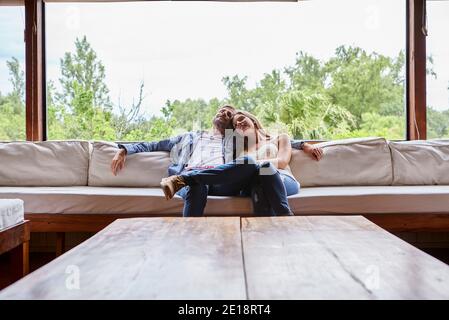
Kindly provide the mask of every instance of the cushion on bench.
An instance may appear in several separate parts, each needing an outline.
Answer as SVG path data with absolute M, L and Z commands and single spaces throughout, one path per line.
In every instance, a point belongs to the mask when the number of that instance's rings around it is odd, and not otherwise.
M 24 205 L 22 200 L 18 199 L 0 199 L 0 231 L 19 223 L 24 220 Z
M 449 185 L 449 140 L 421 140 L 419 141 L 389 142 L 393 162 L 394 178 L 393 185 Z
M 0 186 L 87 186 L 87 174 L 89 162 L 89 142 L 85 141 L 46 141 L 44 142 L 20 142 L 0 143 L 0 157 L 1 161 L 0 172 Z
M 72 214 L 128 214 L 181 215 L 183 204 L 182 199 L 177 196 L 170 201 L 166 201 L 161 190 L 157 188 L 62 187 L 0 187 L 0 198 L 19 198 L 25 201 L 25 213 Z M 302 188 L 299 194 L 289 197 L 289 201 L 293 211 L 298 214 L 330 214 L 397 213 L 447 213 L 449 204 L 449 186 L 347 186 L 345 187 L 318 187 Z M 226 197 L 210 196 L 205 211 L 206 215 L 248 215 L 252 214 L 250 198 Z
M 323 148 L 324 154 L 322 160 L 318 162 L 303 152 L 304 151 L 293 150 L 290 166 L 294 175 L 300 182 L 303 187 L 322 186 L 358 186 L 381 185 L 391 185 L 393 179 L 392 174 L 392 168 L 390 151 L 386 140 L 382 138 L 361 138 L 359 139 L 349 139 L 324 142 L 316 145 Z
M 118 149 L 117 144 L 109 142 L 94 142 L 91 155 L 89 169 L 88 185 L 100 187 L 104 186 L 115 187 L 159 187 L 161 179 L 167 176 L 167 171 L 171 162 L 168 152 L 148 152 L 129 155 L 126 158 L 125 166 L 115 177 L 111 171 L 111 162 Z

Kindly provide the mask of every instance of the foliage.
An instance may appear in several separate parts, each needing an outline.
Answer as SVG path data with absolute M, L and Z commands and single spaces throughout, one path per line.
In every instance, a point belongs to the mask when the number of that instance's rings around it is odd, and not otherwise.
M 53 139 L 85 139 L 127 141 L 156 140 L 169 137 L 186 131 L 211 129 L 212 119 L 220 105 L 227 103 L 255 114 L 268 129 L 287 131 L 293 138 L 314 139 L 336 139 L 349 137 L 382 136 L 391 139 L 403 139 L 405 134 L 404 91 L 404 73 L 405 57 L 402 51 L 395 57 L 388 57 L 374 52 L 369 53 L 359 47 L 341 46 L 336 49 L 335 55 L 326 61 L 322 61 L 302 51 L 298 52 L 293 65 L 267 72 L 251 89 L 248 85 L 248 78 L 244 75 L 225 76 L 222 80 L 228 94 L 224 99 L 214 98 L 207 100 L 202 99 L 168 100 L 161 110 L 162 116 L 147 117 L 141 109 L 145 98 L 145 87 L 143 81 L 138 89 L 138 98 L 128 106 L 119 103 L 114 106 L 111 102 L 109 91 L 105 81 L 106 69 L 87 39 L 75 39 L 75 52 L 67 52 L 60 61 L 61 71 L 58 86 L 50 81 L 47 85 L 47 108 L 48 138 Z M 25 140 L 24 74 L 16 57 L 7 62 L 12 90 L 7 96 L 0 93 L 0 140 Z M 449 137 L 449 111 L 439 111 L 429 106 L 428 111 L 428 138 Z M 428 75 L 436 77 L 432 65 L 433 57 L 429 57 Z
M 5 96 L 4 97 L 0 91 L 0 141 L 8 141 L 25 140 L 26 135 L 25 128 L 25 106 L 24 102 L 25 98 L 24 72 L 20 68 L 19 61 L 15 58 L 13 58 L 9 61 L 7 61 L 7 66 L 9 71 L 10 77 L 9 79 L 12 85 L 13 89 L 10 93 Z

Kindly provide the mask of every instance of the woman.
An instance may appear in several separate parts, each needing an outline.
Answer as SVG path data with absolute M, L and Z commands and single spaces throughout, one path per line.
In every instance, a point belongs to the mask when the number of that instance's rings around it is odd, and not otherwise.
M 232 126 L 236 134 L 243 139 L 243 143 L 237 144 L 237 148 L 240 149 L 239 156 L 248 156 L 254 158 L 260 166 L 259 173 L 251 184 L 252 188 L 250 190 L 253 202 L 253 208 L 255 212 L 260 215 L 292 215 L 287 199 L 287 196 L 293 195 L 299 193 L 300 185 L 293 175 L 289 166 L 292 151 L 290 139 L 287 134 L 281 134 L 277 136 L 271 136 L 266 133 L 258 119 L 250 113 L 243 111 L 235 112 L 232 122 Z

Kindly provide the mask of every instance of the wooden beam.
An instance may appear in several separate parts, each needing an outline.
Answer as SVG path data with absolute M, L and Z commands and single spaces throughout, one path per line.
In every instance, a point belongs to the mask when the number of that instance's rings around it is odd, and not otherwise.
M 425 12 L 426 0 L 407 0 L 407 92 L 407 140 L 425 140 L 427 135 L 426 110 L 426 37 Z
M 158 2 L 175 1 L 173 2 L 180 1 L 186 1 L 184 0 L 45 0 L 45 2 L 54 3 L 64 3 L 69 2 L 74 3 L 78 2 L 79 3 L 87 2 L 90 3 L 119 2 L 153 2 L 160 1 Z M 207 0 L 210 2 L 297 2 L 302 1 L 304 0 Z
M 132 218 L 151 217 L 155 218 L 158 215 L 144 214 L 39 214 L 34 213 L 30 214 L 25 214 L 25 218 L 31 222 L 31 232 L 98 232 L 117 219 Z M 365 217 L 382 228 L 392 232 L 445 232 L 449 231 L 449 213 L 430 213 L 410 214 L 396 214 L 392 213 L 384 214 L 361 214 Z M 164 217 L 175 216 L 181 216 L 179 215 L 164 215 Z M 233 216 L 247 216 L 237 214 Z
M 13 249 L 14 248 L 20 246 L 21 244 L 30 240 L 30 224 L 27 220 L 16 225 L 11 226 L 1 231 L 0 232 L 0 254 L 2 254 Z
M 363 216 L 387 231 L 392 232 L 449 232 L 449 214 L 445 213 L 423 213 L 421 214 L 364 214 Z
M 45 65 L 43 48 L 44 26 L 43 20 L 44 10 L 44 4 L 43 0 L 25 0 L 25 42 L 26 64 L 26 138 L 30 141 L 40 141 L 44 140 L 45 134 L 45 109 L 44 105 L 45 93 L 45 84 L 44 73 Z
M 57 236 L 56 243 L 56 255 L 57 257 L 61 255 L 65 252 L 65 232 L 57 232 L 56 235 Z

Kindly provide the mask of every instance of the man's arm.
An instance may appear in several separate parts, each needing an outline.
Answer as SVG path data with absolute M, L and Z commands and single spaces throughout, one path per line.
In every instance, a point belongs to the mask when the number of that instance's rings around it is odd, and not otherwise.
M 118 144 L 119 149 L 112 160 L 111 165 L 111 171 L 115 176 L 120 170 L 124 168 L 127 155 L 137 153 L 144 152 L 165 151 L 170 152 L 173 147 L 182 140 L 185 135 L 182 135 L 168 139 L 152 142 L 145 142 L 125 144 Z
M 132 143 L 126 144 L 118 144 L 118 147 L 125 150 L 125 154 L 129 155 L 135 153 L 146 152 L 165 151 L 170 152 L 173 147 L 183 139 L 184 135 L 180 135 L 172 138 L 151 142 Z

